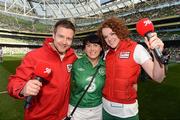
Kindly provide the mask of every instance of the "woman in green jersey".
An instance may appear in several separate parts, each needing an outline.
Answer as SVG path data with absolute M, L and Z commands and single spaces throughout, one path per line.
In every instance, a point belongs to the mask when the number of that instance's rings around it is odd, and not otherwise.
M 72 67 L 71 89 L 71 93 L 70 102 L 69 112 L 71 112 L 78 102 L 78 101 L 89 84 L 92 78 L 96 71 L 97 69 L 97 73 L 95 76 L 91 85 L 82 99 L 80 103 L 74 113 L 72 117 L 72 120 L 101 120 L 102 118 L 102 89 L 104 84 L 105 76 L 105 65 L 103 59 L 103 51 L 101 42 L 97 35 L 92 34 L 94 35 L 91 35 L 87 36 L 83 42 L 83 49 L 85 53 L 83 57 L 76 60 Z

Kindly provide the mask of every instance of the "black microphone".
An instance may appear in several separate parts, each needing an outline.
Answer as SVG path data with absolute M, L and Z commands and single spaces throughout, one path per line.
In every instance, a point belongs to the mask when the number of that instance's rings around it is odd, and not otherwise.
M 35 79 L 41 82 L 46 81 L 48 81 L 48 79 L 47 79 L 51 73 L 52 72 L 51 69 L 48 64 L 42 63 L 40 64 L 38 64 L 35 68 L 35 72 L 34 70 L 35 75 L 36 75 L 34 79 Z M 25 104 L 25 106 L 24 106 L 26 109 L 30 107 L 31 103 L 32 96 L 28 96 L 26 99 Z

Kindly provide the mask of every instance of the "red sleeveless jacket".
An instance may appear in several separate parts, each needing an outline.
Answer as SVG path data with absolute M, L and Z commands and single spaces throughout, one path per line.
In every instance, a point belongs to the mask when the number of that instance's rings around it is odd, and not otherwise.
M 106 57 L 106 78 L 105 85 L 103 91 L 103 95 L 106 99 L 114 102 L 123 103 L 127 104 L 134 103 L 137 97 L 137 95 L 136 91 L 133 87 L 133 84 L 136 84 L 140 73 L 140 65 L 135 62 L 133 58 L 134 50 L 137 44 L 138 43 L 131 41 L 133 40 L 121 40 L 117 49 L 115 50 L 117 51 L 111 50 L 109 51 Z

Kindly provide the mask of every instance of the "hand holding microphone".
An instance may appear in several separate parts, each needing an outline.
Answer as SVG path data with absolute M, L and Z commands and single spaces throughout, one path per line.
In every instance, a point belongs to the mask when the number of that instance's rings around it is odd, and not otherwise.
M 147 18 L 142 18 L 144 19 L 139 20 L 137 24 L 136 25 L 136 29 L 139 34 L 144 37 L 145 37 L 145 42 L 150 49 L 152 49 L 155 55 L 155 56 L 159 63 L 163 64 L 167 62 L 166 58 L 165 60 L 163 55 L 162 53 L 164 46 L 163 42 L 158 38 L 156 33 L 154 31 L 154 27 L 152 22 Z
M 157 52 L 158 56 L 163 56 L 162 53 L 162 52 L 164 48 L 164 43 L 157 37 L 157 33 L 153 32 L 151 33 L 149 33 L 151 37 L 149 40 L 146 36 L 145 38 L 145 42 L 148 47 L 149 48 L 153 50 L 157 50 L 159 51 L 155 51 L 155 55 Z
M 35 74 L 36 75 L 34 79 L 28 81 L 21 92 L 21 94 L 25 95 L 23 96 L 28 96 L 25 103 L 25 108 L 29 108 L 30 107 L 30 103 L 33 95 L 34 96 L 38 95 L 38 94 L 42 86 L 42 82 L 45 81 L 47 81 L 49 76 L 51 73 L 51 69 L 48 64 L 42 63 L 44 64 L 40 63 L 42 64 L 38 64 L 36 67 L 34 72 Z
M 31 79 L 33 80 L 29 80 L 26 84 L 21 92 L 21 95 L 22 93 L 25 97 L 28 96 L 35 96 L 39 93 L 40 87 L 41 89 L 42 83 L 41 82 L 36 80 L 37 79 Z

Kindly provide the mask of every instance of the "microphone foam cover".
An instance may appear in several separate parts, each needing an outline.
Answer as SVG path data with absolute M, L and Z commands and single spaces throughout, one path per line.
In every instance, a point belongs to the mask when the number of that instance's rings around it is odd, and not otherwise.
M 136 29 L 139 34 L 144 37 L 148 32 L 154 32 L 154 26 L 152 22 L 147 18 L 142 18 L 144 19 L 139 20 L 136 25 Z
M 43 78 L 47 80 L 48 80 L 48 78 L 52 71 L 50 67 L 47 63 L 39 63 L 39 65 L 38 63 L 36 67 L 35 65 L 35 72 L 34 70 L 35 75 Z

